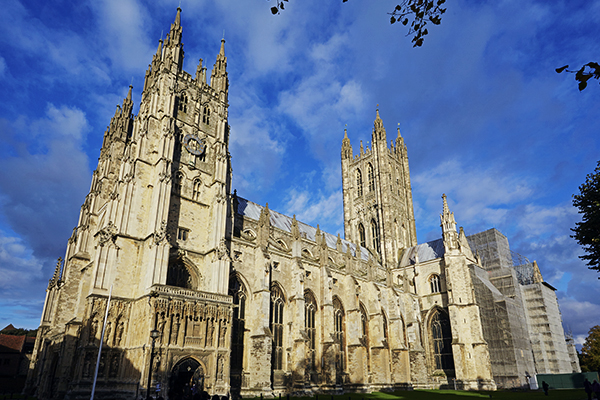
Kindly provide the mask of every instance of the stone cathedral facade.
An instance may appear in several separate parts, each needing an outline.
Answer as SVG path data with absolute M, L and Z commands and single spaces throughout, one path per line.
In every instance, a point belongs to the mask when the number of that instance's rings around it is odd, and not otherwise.
M 441 239 L 423 244 L 417 243 L 407 150 L 399 131 L 390 145 L 378 111 L 374 123 L 371 148 L 361 148 L 356 156 L 346 133 L 341 148 L 345 238 L 330 234 L 245 199 L 231 191 L 228 112 L 228 78 L 224 39 L 209 77 L 201 59 L 194 76 L 184 71 L 180 8 L 146 73 L 139 113 L 134 116 L 131 89 L 106 129 L 98 164 L 63 261 L 59 260 L 49 285 L 26 389 L 40 399 L 89 398 L 96 369 L 96 398 L 136 398 L 149 393 L 173 399 L 189 398 L 193 386 L 210 394 L 251 396 L 454 386 L 465 389 L 489 389 L 525 386 L 535 373 L 570 372 L 578 368 L 573 346 L 565 341 L 553 288 L 544 282 L 535 263 L 512 264 L 506 238 L 494 229 L 469 237 L 457 225 L 444 197 L 441 203 Z M 154 344 L 149 332 L 158 331 Z

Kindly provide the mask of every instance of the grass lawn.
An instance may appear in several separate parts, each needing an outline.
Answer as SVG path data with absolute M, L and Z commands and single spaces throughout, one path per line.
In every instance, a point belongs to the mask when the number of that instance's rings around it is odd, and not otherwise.
M 550 390 L 549 396 L 545 396 L 543 391 L 514 391 L 476 392 L 445 390 L 427 390 L 399 391 L 390 393 L 384 392 L 376 392 L 367 394 L 321 395 L 318 396 L 318 400 L 426 400 L 458 400 L 462 399 L 469 400 L 485 399 L 506 400 L 554 399 L 561 400 L 587 400 L 587 396 L 581 388 L 576 390 Z M 290 400 L 316 400 L 316 397 L 290 397 Z M 286 396 L 282 396 L 281 400 L 287 400 Z

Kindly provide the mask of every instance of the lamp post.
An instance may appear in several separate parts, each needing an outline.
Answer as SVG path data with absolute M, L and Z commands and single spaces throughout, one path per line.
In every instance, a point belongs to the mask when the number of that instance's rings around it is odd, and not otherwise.
M 150 400 L 150 390 L 152 375 L 153 360 L 154 356 L 155 344 L 156 339 L 160 336 L 160 332 L 156 329 L 153 329 L 150 333 L 150 337 L 152 338 L 152 342 L 150 358 L 149 367 L 148 377 L 147 390 L 146 400 Z

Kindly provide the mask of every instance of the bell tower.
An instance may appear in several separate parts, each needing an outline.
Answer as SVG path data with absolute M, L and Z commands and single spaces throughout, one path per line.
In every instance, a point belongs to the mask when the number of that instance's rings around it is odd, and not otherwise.
M 397 139 L 388 146 L 385 128 L 377 110 L 372 133 L 371 147 L 365 149 L 361 141 L 359 154 L 354 156 L 346 129 L 342 145 L 341 153 L 343 188 L 345 238 L 368 249 L 381 260 L 382 264 L 393 267 L 397 264 L 402 250 L 417 244 L 407 151 L 398 127 Z

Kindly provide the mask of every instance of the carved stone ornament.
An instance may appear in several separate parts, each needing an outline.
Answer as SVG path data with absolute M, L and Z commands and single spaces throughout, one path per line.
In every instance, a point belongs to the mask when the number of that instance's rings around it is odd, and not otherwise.
M 54 273 L 51 279 L 49 280 L 48 289 L 50 289 L 57 285 L 60 286 L 61 280 L 61 273 L 63 261 L 62 258 L 58 257 L 57 262 Z
M 116 239 L 116 236 L 118 232 L 118 229 L 111 220 L 105 227 L 98 231 L 96 235 L 98 237 L 99 245 L 104 246 L 107 242 L 111 241 L 114 243 Z
M 164 181 L 169 182 L 171 178 L 171 175 L 169 173 L 165 172 L 161 172 L 159 175 L 159 179 L 162 183 Z
M 226 239 L 222 238 L 217 249 L 217 258 L 220 260 L 225 260 L 226 262 L 230 262 L 232 261 L 229 253 L 229 249 L 227 247 Z
M 71 244 L 73 244 L 77 242 L 77 236 L 78 228 L 76 227 L 74 227 L 72 233 L 72 234 L 68 241 Z
M 154 243 L 154 244 L 158 245 L 159 244 L 166 239 L 168 240 L 167 227 L 167 221 L 163 220 L 159 229 L 155 231 L 153 235 Z

